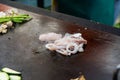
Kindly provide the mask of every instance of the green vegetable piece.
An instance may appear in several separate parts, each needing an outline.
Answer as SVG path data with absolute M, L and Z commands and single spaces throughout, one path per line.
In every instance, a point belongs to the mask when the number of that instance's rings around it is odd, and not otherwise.
M 0 23 L 9 22 L 7 21 L 12 21 L 16 23 L 21 23 L 25 21 L 27 21 L 33 18 L 31 17 L 27 14 L 21 14 L 17 15 L 11 16 L 13 15 L 9 16 L 3 17 L 0 18 Z
M 14 74 L 18 75 L 22 73 L 21 72 L 16 71 L 12 69 L 6 67 L 2 69 L 2 71 L 7 73 L 10 74 Z
M 6 22 L 12 20 L 9 18 L 0 18 L 0 23 Z
M 120 30 L 120 23 L 116 23 L 114 26 L 115 28 L 119 28 Z
M 8 74 L 4 72 L 0 72 L 0 80 L 9 80 L 9 75 Z
M 18 23 L 22 23 L 24 21 L 16 18 L 13 18 L 12 21 Z
M 22 80 L 21 77 L 22 76 L 13 75 L 9 75 L 10 80 Z

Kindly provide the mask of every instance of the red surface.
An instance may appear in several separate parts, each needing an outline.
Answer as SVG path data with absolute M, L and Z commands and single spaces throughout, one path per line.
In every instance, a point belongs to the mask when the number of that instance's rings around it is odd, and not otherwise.
M 11 7 L 6 5 L 0 4 L 0 11 L 5 11 L 11 8 Z

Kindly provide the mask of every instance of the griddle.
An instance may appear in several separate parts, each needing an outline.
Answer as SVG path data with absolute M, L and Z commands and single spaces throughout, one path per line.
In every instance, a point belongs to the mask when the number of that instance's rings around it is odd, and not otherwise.
M 16 25 L 16 28 L 11 30 L 6 34 L 2 35 L 0 35 L 0 68 L 7 67 L 20 71 L 22 75 L 23 80 L 70 80 L 71 78 L 75 78 L 82 74 L 85 76 L 86 80 L 112 80 L 113 73 L 115 70 L 117 65 L 120 64 L 120 36 L 114 35 L 109 33 L 91 29 L 84 27 L 80 25 L 76 25 L 72 23 L 66 22 L 50 17 L 19 9 L 21 13 L 25 13 L 28 14 L 34 18 L 30 21 L 23 24 Z M 82 53 L 78 53 L 74 55 L 70 56 L 64 56 L 56 52 L 52 52 L 46 49 L 45 47 L 45 43 L 38 40 L 39 36 L 39 35 L 44 33 L 48 33 L 49 32 L 53 32 L 60 33 L 64 35 L 66 33 L 82 33 L 82 35 L 88 42 L 88 43 L 85 47 L 85 51 Z

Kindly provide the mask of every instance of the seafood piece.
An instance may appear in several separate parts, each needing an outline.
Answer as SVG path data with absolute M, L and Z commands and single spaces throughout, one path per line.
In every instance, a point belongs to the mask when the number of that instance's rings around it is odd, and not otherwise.
M 57 46 L 55 44 L 51 43 L 47 44 L 46 43 L 45 47 L 50 50 L 53 51 L 53 50 L 57 50 Z
M 0 13 L 0 17 L 5 17 L 6 16 L 6 12 L 5 14 L 2 10 Z
M 53 32 L 50 32 L 52 33 L 42 34 L 39 36 L 39 40 L 49 42 L 50 41 L 54 41 L 59 39 L 63 37 L 62 36 L 61 34 L 57 34 Z
M 87 40 L 86 40 L 83 38 L 81 33 L 77 33 L 73 34 L 66 33 L 64 37 L 61 36 L 63 35 L 54 33 L 50 32 L 52 33 L 42 34 L 39 36 L 39 40 L 48 42 L 45 46 L 46 48 L 52 51 L 55 51 L 59 53 L 68 56 L 66 55 L 76 54 L 78 52 L 84 52 L 83 46 L 85 45 L 83 44 L 87 44 Z
M 3 23 L 9 27 L 13 26 L 13 22 L 12 21 L 8 21 L 8 22 Z
M 8 15 L 17 15 L 19 13 L 18 10 L 19 9 L 13 8 L 12 8 L 6 11 L 7 16 Z
M 64 49 L 67 47 L 63 45 L 59 46 L 58 46 L 53 43 L 49 43 L 45 45 L 46 48 L 50 50 L 53 50 Z
M 77 53 L 78 49 L 78 45 L 75 43 L 71 43 L 67 45 L 66 48 L 67 52 L 70 53 L 74 54 Z
M 8 26 L 4 24 L 0 25 L 0 33 L 4 33 L 2 34 L 7 33 L 7 28 Z
M 61 54 L 67 56 L 72 54 L 68 52 L 64 49 L 59 49 L 55 51 Z

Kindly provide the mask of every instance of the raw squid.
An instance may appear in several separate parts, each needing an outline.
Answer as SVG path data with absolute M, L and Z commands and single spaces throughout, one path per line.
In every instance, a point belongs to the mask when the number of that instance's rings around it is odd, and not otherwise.
M 40 41 L 44 41 L 48 42 L 45 46 L 46 48 L 52 51 L 55 51 L 64 55 L 68 55 L 75 54 L 78 52 L 83 52 L 84 51 L 83 46 L 85 44 L 87 44 L 87 40 L 86 40 L 83 38 L 81 33 L 77 33 L 73 34 L 66 33 L 65 36 L 62 37 L 62 34 L 59 34 L 51 32 L 52 33 L 42 34 L 40 35 L 39 38 Z
M 52 33 L 42 34 L 39 36 L 39 40 L 49 42 L 57 40 L 63 37 L 62 36 L 61 34 L 58 34 L 51 32 Z

